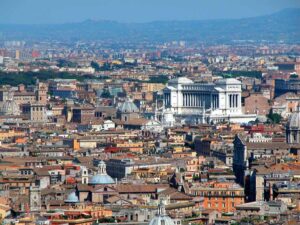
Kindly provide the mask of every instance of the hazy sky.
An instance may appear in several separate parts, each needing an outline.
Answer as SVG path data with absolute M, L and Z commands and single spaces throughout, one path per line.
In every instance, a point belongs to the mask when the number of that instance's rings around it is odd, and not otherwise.
M 300 0 L 0 0 L 0 23 L 16 23 L 20 24 L 29 23 L 60 23 L 84 21 L 88 19 L 97 20 L 114 20 L 122 22 L 143 22 L 159 20 L 184 20 L 207 19 L 230 18 L 237 18 L 248 17 L 267 14 L 275 12 L 285 8 L 291 8 L 300 7 Z

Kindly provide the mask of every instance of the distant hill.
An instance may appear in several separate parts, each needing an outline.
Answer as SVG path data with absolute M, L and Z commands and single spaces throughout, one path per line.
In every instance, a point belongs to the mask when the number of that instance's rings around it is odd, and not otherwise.
M 8 25 L 4 24 L 0 25 L 0 38 L 11 39 L 40 40 L 54 39 L 57 40 L 87 40 L 140 41 L 164 41 L 177 40 L 198 41 L 226 43 L 234 41 L 245 40 L 261 41 L 264 40 L 275 42 L 281 41 L 293 43 L 300 43 L 300 8 L 294 9 L 286 9 L 270 15 L 240 19 L 201 20 L 193 21 L 160 21 L 145 23 L 120 23 L 112 21 L 95 21 L 89 20 L 79 23 L 58 24 L 46 25 Z

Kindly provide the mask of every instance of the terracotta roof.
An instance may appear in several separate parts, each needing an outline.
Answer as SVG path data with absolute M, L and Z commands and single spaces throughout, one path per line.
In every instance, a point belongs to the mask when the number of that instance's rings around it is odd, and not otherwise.
M 161 192 L 159 192 L 159 195 L 165 195 L 170 196 L 170 199 L 173 200 L 192 200 L 193 198 L 181 192 L 180 192 L 173 188 L 169 188 Z
M 290 147 L 287 143 L 275 142 L 256 143 L 246 142 L 247 148 L 250 149 L 263 149 L 261 148 L 269 149 L 273 149 L 277 148 L 282 149 L 289 149 Z
M 144 118 L 137 118 L 135 119 L 134 119 L 124 122 L 124 125 L 142 125 L 146 124 L 149 120 L 148 120 Z
M 94 188 L 86 184 L 77 184 L 77 187 L 78 191 L 92 191 L 93 189 Z
M 48 170 L 44 170 L 40 168 L 36 168 L 35 170 L 34 168 L 34 173 L 39 176 L 50 176 L 49 171 Z
M 35 93 L 33 92 L 14 92 L 14 96 L 35 96 Z

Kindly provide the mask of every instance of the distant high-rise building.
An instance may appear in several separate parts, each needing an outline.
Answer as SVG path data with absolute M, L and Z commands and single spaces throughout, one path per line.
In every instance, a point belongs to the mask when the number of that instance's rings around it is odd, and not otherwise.
M 16 50 L 15 55 L 15 59 L 19 60 L 20 58 L 20 51 L 18 50 Z
M 297 58 L 296 61 L 295 67 L 295 71 L 299 77 L 300 75 L 300 58 Z
M 40 57 L 40 52 L 36 50 L 33 50 L 31 54 L 32 58 L 36 58 Z

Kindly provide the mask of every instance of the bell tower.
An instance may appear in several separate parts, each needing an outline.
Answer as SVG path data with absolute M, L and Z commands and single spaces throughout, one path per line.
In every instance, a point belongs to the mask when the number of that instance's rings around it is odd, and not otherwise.
M 39 187 L 30 187 L 30 211 L 33 212 L 39 212 L 41 209 L 41 191 Z
M 82 184 L 88 184 L 88 169 L 86 167 L 82 167 L 81 170 L 81 174 Z
M 48 88 L 46 84 L 38 81 L 37 79 L 37 84 L 36 97 L 36 101 L 40 103 L 45 104 L 47 103 L 47 96 Z
M 99 174 L 103 174 L 106 175 L 107 174 L 106 170 L 106 166 L 105 162 L 101 160 L 99 163 L 98 168 L 98 172 Z

